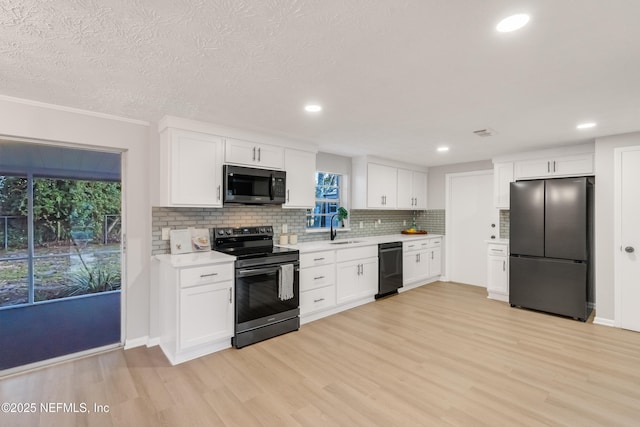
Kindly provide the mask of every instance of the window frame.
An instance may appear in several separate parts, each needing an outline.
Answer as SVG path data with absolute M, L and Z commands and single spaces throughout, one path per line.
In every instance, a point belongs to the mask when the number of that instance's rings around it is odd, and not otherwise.
M 321 170 L 315 170 L 314 189 L 314 208 L 310 209 L 306 209 L 305 218 L 305 231 L 309 233 L 326 232 L 330 230 L 330 227 L 309 227 L 309 219 L 315 216 L 328 216 L 328 214 L 314 214 L 313 212 L 317 203 L 331 203 L 326 199 L 320 199 L 315 197 L 318 188 L 317 175 L 321 173 L 324 174 L 336 175 L 340 177 L 338 188 L 338 199 L 336 199 L 338 206 L 349 210 L 349 175 L 344 173 Z M 333 230 L 344 231 L 350 231 L 350 219 L 348 218 L 344 220 L 344 228 L 336 223 Z

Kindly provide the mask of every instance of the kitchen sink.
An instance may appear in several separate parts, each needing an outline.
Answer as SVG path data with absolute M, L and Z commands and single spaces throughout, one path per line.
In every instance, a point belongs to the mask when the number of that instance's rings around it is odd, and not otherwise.
M 360 243 L 360 241 L 354 240 L 345 240 L 341 241 L 336 241 L 330 242 L 330 244 L 335 245 L 340 245 L 349 244 Z

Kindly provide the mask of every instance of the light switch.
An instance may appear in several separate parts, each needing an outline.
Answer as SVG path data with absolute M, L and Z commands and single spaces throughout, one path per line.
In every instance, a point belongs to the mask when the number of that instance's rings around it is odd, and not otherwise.
M 162 228 L 162 240 L 169 240 L 170 236 L 170 232 L 171 228 L 169 227 L 166 227 Z

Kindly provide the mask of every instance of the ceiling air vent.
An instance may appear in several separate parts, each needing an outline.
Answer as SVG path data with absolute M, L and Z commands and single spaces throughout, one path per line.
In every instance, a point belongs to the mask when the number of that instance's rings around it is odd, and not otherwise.
M 496 131 L 490 128 L 486 128 L 484 129 L 480 129 L 472 132 L 476 135 L 482 137 L 487 137 L 492 136 L 496 134 Z

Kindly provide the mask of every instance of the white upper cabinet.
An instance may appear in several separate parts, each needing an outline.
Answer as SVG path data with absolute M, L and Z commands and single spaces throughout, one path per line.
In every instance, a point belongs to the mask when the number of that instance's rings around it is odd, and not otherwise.
M 494 164 L 494 207 L 500 209 L 509 209 L 510 205 L 510 183 L 514 181 L 514 162 L 502 162 Z
M 396 168 L 391 167 L 374 163 L 369 163 L 367 173 L 367 207 L 372 208 L 395 208 L 397 196 L 397 172 Z
M 222 207 L 221 175 L 222 167 L 222 139 L 215 136 L 178 129 L 167 128 L 161 133 L 160 148 L 160 206 Z
M 273 169 L 284 169 L 284 149 L 281 147 L 228 138 L 225 139 L 225 163 L 241 165 L 253 167 Z
M 286 148 L 284 152 L 286 176 L 286 201 L 283 207 L 288 208 L 307 208 L 312 209 L 315 204 L 315 185 L 316 155 L 312 152 Z
M 412 170 L 410 164 L 405 167 L 399 167 L 393 166 L 380 159 L 373 160 L 367 157 L 352 158 L 352 204 L 354 209 L 426 209 L 427 203 L 427 176 L 426 171 Z
M 427 175 L 422 172 L 415 171 L 404 169 L 397 169 L 397 207 L 400 209 L 426 209 L 427 187 Z
M 593 153 L 584 153 L 565 156 L 559 156 L 551 158 L 525 160 L 515 161 L 515 179 L 543 178 L 552 177 L 582 176 L 594 174 L 594 157 Z

